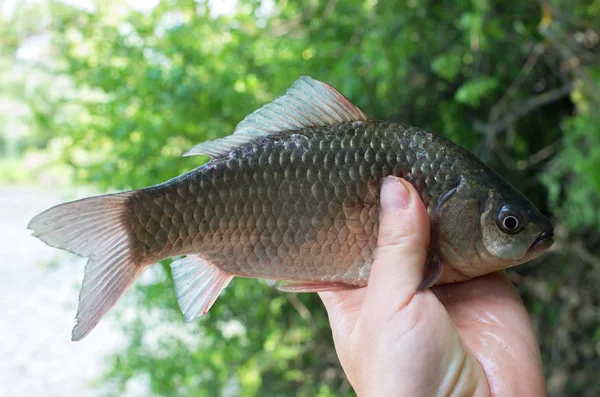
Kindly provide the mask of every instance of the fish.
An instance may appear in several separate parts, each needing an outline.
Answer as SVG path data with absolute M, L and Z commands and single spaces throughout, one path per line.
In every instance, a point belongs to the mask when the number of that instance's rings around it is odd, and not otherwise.
M 388 175 L 405 179 L 415 187 L 429 214 L 431 225 L 429 256 L 419 289 L 466 280 L 524 263 L 547 251 L 553 243 L 553 225 L 522 193 L 464 148 L 439 135 L 401 123 L 372 119 L 331 85 L 302 75 L 284 94 L 244 118 L 229 136 L 196 144 L 183 156 L 210 156 L 209 161 L 192 170 L 160 184 L 139 189 L 96 196 L 58 205 L 34 217 L 28 225 L 35 237 L 50 245 L 87 258 L 71 340 L 80 340 L 90 332 L 132 284 L 151 265 L 169 258 L 177 300 L 186 322 L 207 313 L 223 289 L 236 277 L 275 280 L 282 292 L 320 292 L 366 287 L 377 248 L 381 183 Z

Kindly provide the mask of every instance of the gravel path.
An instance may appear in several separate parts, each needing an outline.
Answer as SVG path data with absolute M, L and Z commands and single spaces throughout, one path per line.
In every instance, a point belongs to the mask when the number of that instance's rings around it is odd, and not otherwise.
M 124 344 L 124 337 L 118 332 L 110 315 L 84 340 L 76 343 L 70 341 L 70 334 L 76 310 L 78 291 L 83 275 L 84 259 L 49 247 L 31 236 L 25 225 L 35 214 L 63 201 L 78 198 L 75 194 L 26 186 L 0 186 L 0 358 L 0 397 L 17 396 L 22 397 L 37 396 L 96 396 L 101 393 L 90 384 L 103 372 L 105 356 Z

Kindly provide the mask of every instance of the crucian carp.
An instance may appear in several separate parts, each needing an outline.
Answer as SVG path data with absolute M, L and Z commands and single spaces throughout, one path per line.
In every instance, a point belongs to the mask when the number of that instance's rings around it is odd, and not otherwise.
M 553 244 L 553 225 L 521 193 L 462 147 L 438 135 L 403 124 L 372 119 L 330 85 L 301 76 L 284 95 L 244 118 L 229 136 L 193 146 L 185 155 L 210 155 L 210 162 L 166 182 L 137 190 L 86 198 L 56 206 L 38 215 L 28 224 L 34 235 L 48 244 L 88 258 L 72 338 L 77 341 L 87 335 L 134 281 L 151 265 L 166 258 L 177 258 L 171 265 L 177 299 L 187 321 L 206 313 L 234 276 L 280 280 L 279 290 L 291 292 L 313 292 L 365 287 L 377 247 L 380 185 L 386 176 L 402 177 L 416 187 L 431 219 L 430 256 L 420 288 L 469 279 L 532 260 Z

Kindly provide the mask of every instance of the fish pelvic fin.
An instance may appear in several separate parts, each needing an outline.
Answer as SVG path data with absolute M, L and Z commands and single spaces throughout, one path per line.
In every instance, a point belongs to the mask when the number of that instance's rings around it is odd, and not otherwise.
M 339 291 L 360 288 L 361 286 L 354 285 L 341 282 L 313 281 L 285 281 L 278 285 L 277 289 L 282 292 L 299 293 Z
M 85 337 L 98 323 L 101 319 L 116 303 L 126 290 L 147 267 L 139 263 L 130 245 L 127 200 L 133 192 L 129 192 L 88 198 L 55 206 L 33 218 L 27 227 L 33 231 L 33 235 L 53 247 L 66 250 L 88 259 L 85 269 L 82 287 L 80 293 L 75 325 L 72 331 L 72 341 L 78 341 Z
M 186 322 L 190 322 L 195 318 L 207 313 L 223 289 L 227 286 L 234 276 L 223 271 L 214 265 L 197 255 L 187 255 L 186 257 L 176 260 L 171 263 L 171 267 L 175 291 L 178 303 Z
M 297 131 L 305 129 L 354 122 L 363 122 L 371 120 L 365 113 L 331 85 L 313 79 L 307 76 L 301 76 L 287 91 L 284 95 L 267 104 L 249 115 L 237 125 L 232 135 L 219 139 L 198 144 L 182 155 L 184 156 L 199 155 L 207 155 L 214 158 L 223 156 L 249 142 L 261 137 L 286 131 Z

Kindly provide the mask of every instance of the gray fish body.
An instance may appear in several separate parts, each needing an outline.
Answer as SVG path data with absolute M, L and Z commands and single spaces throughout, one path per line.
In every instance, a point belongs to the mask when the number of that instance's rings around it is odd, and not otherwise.
M 138 252 L 152 262 L 177 255 L 197 253 L 228 273 L 240 276 L 273 279 L 344 282 L 355 285 L 366 285 L 377 242 L 379 191 L 382 178 L 391 175 L 405 178 L 416 186 L 426 206 L 432 211 L 439 197 L 457 185 L 462 174 L 477 166 L 468 162 L 461 148 L 444 139 L 422 130 L 394 123 L 370 121 L 350 123 L 320 129 L 292 131 L 268 136 L 248 144 L 164 184 L 138 191 L 130 200 L 131 214 L 130 222 Z

